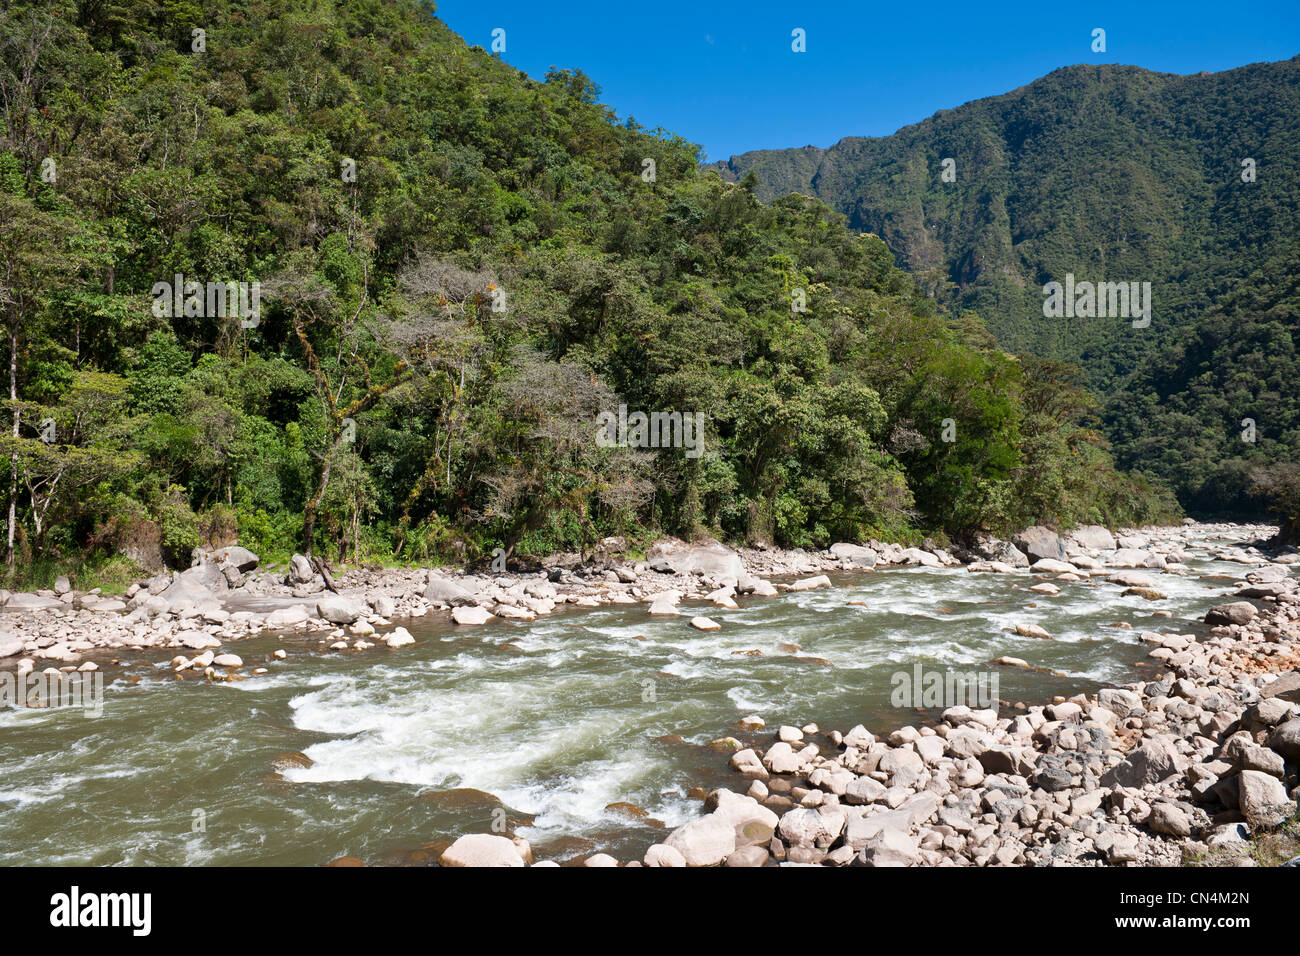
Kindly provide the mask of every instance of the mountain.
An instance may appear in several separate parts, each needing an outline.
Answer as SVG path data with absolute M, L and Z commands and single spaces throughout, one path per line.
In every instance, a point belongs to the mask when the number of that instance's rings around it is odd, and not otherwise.
M 753 172 L 756 194 L 766 200 L 793 192 L 821 199 L 847 216 L 850 228 L 878 234 L 930 294 L 953 309 L 977 311 L 1005 349 L 1083 364 L 1092 389 L 1113 392 L 1147 358 L 1161 353 L 1239 282 L 1266 262 L 1300 229 L 1300 57 L 1215 73 L 1180 76 L 1115 65 L 1065 67 L 1008 94 L 963 104 L 881 138 L 846 137 L 827 149 L 808 147 L 745 153 L 713 166 L 725 180 L 738 181 Z M 1151 282 L 1151 325 L 1142 329 L 1120 318 L 1045 318 L 1043 285 L 1068 279 L 1092 282 Z M 1245 159 L 1254 159 L 1255 181 L 1243 182 Z M 955 181 L 944 182 L 944 159 L 951 159 Z

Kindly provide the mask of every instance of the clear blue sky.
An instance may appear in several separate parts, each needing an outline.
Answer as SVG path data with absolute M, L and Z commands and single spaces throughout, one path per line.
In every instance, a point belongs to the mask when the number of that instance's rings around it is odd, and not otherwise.
M 811 145 L 828 146 L 845 135 L 886 135 L 942 109 L 1014 89 L 1061 66 L 1080 63 L 1123 63 L 1172 74 L 1222 70 L 1255 62 L 1287 59 L 1300 53 L 1300 0 L 1079 3 L 1044 0 L 987 5 L 960 0 L 864 3 L 681 2 L 677 0 L 574 0 L 443 0 L 437 16 L 469 42 L 491 49 L 493 28 L 506 30 L 505 61 L 540 80 L 551 66 L 581 69 L 603 88 L 601 101 L 650 128 L 661 126 L 703 146 L 710 160 L 753 149 Z M 806 30 L 807 53 L 791 52 L 791 30 Z M 1106 29 L 1106 53 L 1091 52 L 1093 28 Z

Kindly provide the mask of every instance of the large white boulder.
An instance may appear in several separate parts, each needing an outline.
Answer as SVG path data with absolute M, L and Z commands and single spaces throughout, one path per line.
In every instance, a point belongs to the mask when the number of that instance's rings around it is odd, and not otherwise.
M 719 580 L 728 578 L 738 580 L 744 572 L 743 563 L 739 555 L 716 540 L 710 539 L 694 544 L 688 544 L 677 539 L 665 539 L 653 544 L 647 555 L 647 561 L 652 569 L 680 574 L 695 574 L 708 575 Z
M 444 852 L 439 860 L 440 866 L 453 867 L 523 867 L 525 862 L 519 848 L 514 842 L 507 837 L 487 834 L 470 834 L 459 838 Z
M 1116 538 L 1105 528 L 1098 525 L 1087 525 L 1074 530 L 1067 536 L 1070 541 L 1080 547 L 1092 550 L 1115 550 L 1117 546 Z

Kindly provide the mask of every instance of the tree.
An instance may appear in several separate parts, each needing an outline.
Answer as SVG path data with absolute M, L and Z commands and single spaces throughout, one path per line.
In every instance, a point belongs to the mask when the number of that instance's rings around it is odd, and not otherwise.
M 19 376 L 23 343 L 37 333 L 47 294 L 71 282 L 82 261 L 69 246 L 68 239 L 78 231 L 78 224 L 63 216 L 44 211 L 28 198 L 7 190 L 0 180 L 0 307 L 4 310 L 7 332 L 8 358 L 8 403 L 11 414 L 10 482 L 7 521 L 6 563 L 13 568 L 19 487 L 19 443 L 22 421 L 19 387 Z
M 329 484 L 331 471 L 345 445 L 355 441 L 356 417 L 372 408 L 404 379 L 409 367 L 404 359 L 385 369 L 386 380 L 375 382 L 371 366 L 361 352 L 375 343 L 362 319 L 368 294 L 364 269 L 357 304 L 349 318 L 339 311 L 338 291 L 316 274 L 284 273 L 270 283 L 270 296 L 283 302 L 307 368 L 315 384 L 315 393 L 324 415 L 324 449 L 314 454 L 320 464 L 314 490 L 303 508 L 303 537 L 306 557 L 312 558 L 317 513 Z M 319 336 L 322 347 L 330 349 L 323 362 L 311 335 Z
M 403 501 L 402 522 L 408 527 L 420 499 L 430 490 L 451 488 L 459 444 L 463 446 L 467 419 L 466 404 L 479 382 L 484 361 L 493 347 L 488 327 L 507 323 L 491 310 L 492 296 L 501 284 L 490 272 L 469 270 L 426 254 L 419 254 L 398 276 L 398 297 L 383 327 L 386 340 L 399 348 L 411 367 L 419 404 L 431 408 L 433 432 L 428 443 L 432 447 L 421 473 Z
M 482 519 L 499 529 L 507 559 L 524 535 L 541 527 L 553 516 L 563 514 L 578 522 L 583 552 L 596 540 L 592 511 L 600 508 L 615 521 L 630 516 L 650 498 L 653 488 L 646 476 L 649 455 L 627 449 L 601 446 L 597 441 L 598 415 L 614 406 L 614 396 L 596 377 L 575 364 L 550 362 L 538 353 L 521 350 L 516 357 L 517 373 L 498 387 L 491 416 L 480 424 L 480 438 L 499 450 L 493 465 L 481 479 L 492 491 Z
M 80 372 L 56 406 L 30 406 L 29 421 L 38 419 L 49 424 L 49 431 L 34 437 L 0 436 L 0 448 L 18 462 L 18 472 L 27 493 L 34 533 L 32 539 L 38 551 L 43 547 L 45 536 L 51 524 L 76 515 L 81 492 L 124 475 L 139 462 L 140 456 L 126 447 L 134 425 L 125 413 L 127 382 L 120 377 L 94 372 Z

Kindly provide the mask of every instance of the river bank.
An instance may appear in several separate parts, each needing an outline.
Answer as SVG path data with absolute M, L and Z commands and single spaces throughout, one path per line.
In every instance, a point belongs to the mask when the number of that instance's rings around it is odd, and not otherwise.
M 1276 555 L 1283 563 L 1270 562 L 1263 554 L 1222 539 L 1226 536 L 1244 543 L 1266 535 L 1270 529 L 1221 526 L 1212 531 L 1206 525 L 1183 529 L 1155 529 L 1146 532 L 1146 548 L 1088 548 L 1070 541 L 1062 543 L 1071 572 L 1048 563 L 1060 558 L 1037 558 L 1038 571 L 1015 567 L 1001 559 L 1015 557 L 999 544 L 1000 555 L 981 556 L 970 554 L 960 556 L 969 562 L 964 569 L 956 564 L 957 555 L 946 555 L 952 563 L 947 568 L 919 567 L 910 572 L 899 566 L 882 574 L 865 573 L 861 570 L 844 570 L 844 564 L 858 557 L 870 561 L 870 556 L 851 550 L 853 546 L 839 546 L 833 553 L 802 555 L 788 552 L 741 552 L 738 555 L 710 545 L 702 550 L 669 543 L 651 553 L 644 562 L 621 561 L 606 555 L 586 569 L 564 569 L 558 565 L 529 576 L 517 574 L 517 581 L 501 574 L 488 585 L 508 591 L 503 585 L 520 588 L 516 593 L 536 601 L 548 600 L 529 593 L 528 586 L 544 592 L 543 584 L 551 585 L 560 599 L 548 613 L 537 613 L 535 622 L 516 620 L 510 621 L 504 607 L 521 606 L 525 610 L 533 610 L 521 602 L 519 605 L 506 604 L 485 593 L 471 591 L 475 581 L 484 580 L 437 573 L 431 582 L 427 576 L 411 578 L 411 572 L 400 572 L 390 579 L 387 572 L 361 572 L 370 575 L 369 579 L 354 579 L 352 571 L 337 577 L 335 584 L 343 592 L 342 599 L 356 604 L 368 600 L 366 588 L 374 589 L 369 594 L 380 602 L 380 609 L 388 610 L 382 604 L 384 598 L 394 601 L 405 598 L 400 588 L 417 592 L 410 596 L 422 600 L 430 609 L 424 611 L 423 621 L 413 618 L 407 621 L 422 643 L 442 633 L 442 641 L 451 640 L 455 647 L 495 647 L 509 656 L 489 658 L 500 663 L 487 665 L 498 671 L 503 665 L 508 667 L 508 674 L 530 674 L 518 671 L 516 665 L 527 666 L 527 658 L 537 659 L 542 670 L 520 683 L 518 677 L 511 676 L 505 686 L 530 697 L 545 688 L 546 672 L 577 653 L 579 660 L 563 664 L 565 668 L 590 669 L 590 653 L 598 647 L 609 660 L 604 666 L 606 674 L 629 669 L 627 679 L 639 683 L 644 676 L 682 685 L 672 693 L 696 695 L 707 690 L 700 682 L 699 663 L 707 660 L 719 661 L 721 668 L 711 665 L 713 683 L 739 678 L 759 667 L 766 681 L 777 681 L 776 687 L 786 680 L 782 674 L 798 674 L 800 690 L 782 696 L 784 703 L 779 707 L 772 707 L 772 697 L 753 684 L 751 690 L 730 694 L 735 698 L 733 706 L 752 706 L 755 712 L 772 718 L 774 713 L 782 718 L 779 723 L 794 723 L 792 719 L 808 704 L 808 715 L 825 719 L 832 713 L 838 714 L 833 723 L 842 727 L 852 726 L 854 709 L 840 706 L 826 708 L 825 704 L 812 703 L 815 700 L 830 700 L 824 692 L 814 690 L 820 683 L 838 687 L 862 686 L 857 678 L 843 667 L 854 668 L 852 644 L 841 641 L 824 642 L 825 628 L 843 629 L 852 620 L 879 617 L 879 601 L 895 602 L 910 590 L 917 589 L 909 581 L 925 581 L 924 593 L 931 595 L 917 602 L 904 600 L 898 609 L 904 616 L 893 615 L 898 625 L 915 631 L 912 620 L 919 629 L 908 639 L 914 650 L 902 652 L 902 659 L 906 659 L 908 654 L 914 654 L 918 636 L 931 632 L 937 636 L 947 634 L 952 636 L 930 641 L 929 659 L 941 662 L 953 660 L 949 642 L 957 635 L 964 635 L 971 625 L 979 623 L 981 627 L 972 628 L 972 641 L 964 654 L 956 659 L 972 662 L 989 659 L 970 655 L 978 652 L 981 641 L 999 648 L 992 654 L 1017 656 L 1035 665 L 1059 665 L 1072 674 L 1078 674 L 1078 665 L 1090 658 L 1079 656 L 1089 643 L 1086 639 L 1090 627 L 1109 629 L 1105 618 L 1098 616 L 1086 618 L 1090 622 L 1082 628 L 1067 623 L 1070 607 L 1083 603 L 1095 604 L 1102 609 L 1111 604 L 1132 622 L 1133 633 L 1123 636 L 1123 631 L 1114 631 L 1112 637 L 1098 647 L 1111 646 L 1117 638 L 1122 640 L 1126 656 L 1129 646 L 1135 650 L 1139 646 L 1134 639 L 1148 626 L 1154 629 L 1194 630 L 1202 641 L 1214 636 L 1203 626 L 1190 627 L 1179 609 L 1184 605 L 1197 609 L 1198 617 L 1207 609 L 1210 594 L 1231 595 L 1248 581 L 1243 580 L 1255 568 L 1272 568 L 1271 575 L 1286 571 L 1289 555 Z M 283 572 L 252 570 L 251 572 L 240 572 L 246 579 L 244 586 L 229 588 L 225 606 L 217 610 L 267 617 L 290 605 L 288 602 L 306 605 L 315 596 L 315 612 L 298 627 L 284 629 L 284 640 L 279 644 L 302 663 L 273 663 L 263 655 L 268 639 L 264 636 L 248 646 L 258 648 L 253 654 L 237 645 L 210 647 L 195 655 L 192 649 L 172 644 L 178 632 L 187 630 L 202 631 L 208 637 L 219 637 L 223 626 L 215 621 L 205 621 L 180 599 L 188 590 L 192 595 L 195 573 L 182 576 L 182 587 L 171 595 L 179 614 L 172 612 L 147 614 L 150 623 L 157 621 L 171 630 L 171 636 L 161 642 L 127 654 L 122 648 L 105 646 L 86 648 L 83 659 L 61 662 L 61 668 L 76 669 L 96 660 L 111 664 L 111 659 L 152 658 L 156 662 L 143 670 L 156 676 L 145 678 L 146 686 L 157 686 L 155 681 L 174 667 L 183 668 L 175 672 L 175 676 L 188 678 L 184 684 L 229 678 L 231 687 L 269 686 L 264 683 L 276 676 L 256 678 L 256 672 L 265 668 L 216 662 L 216 657 L 239 652 L 250 658 L 250 665 L 269 664 L 282 682 L 296 669 L 302 669 L 303 663 L 318 660 L 356 661 L 358 667 L 376 670 L 385 694 L 390 683 L 400 674 L 405 687 L 409 666 L 419 667 L 409 655 L 425 645 L 417 645 L 412 651 L 387 650 L 379 639 L 397 634 L 397 606 L 392 617 L 381 618 L 375 607 L 366 602 L 363 616 L 359 616 L 352 624 L 334 624 L 318 613 L 322 603 L 327 611 L 340 596 L 324 590 L 324 585 L 320 581 L 308 596 L 300 593 L 313 587 L 312 583 L 285 584 Z M 410 745 L 423 737 L 417 730 L 414 737 L 320 744 L 308 751 L 320 764 L 312 770 L 297 770 L 286 775 L 300 782 L 363 777 L 373 773 L 377 761 L 383 767 L 385 759 L 383 753 L 374 754 L 374 748 L 391 745 L 393 755 L 409 752 Z M 742 573 L 753 579 L 734 583 L 753 587 L 758 592 L 769 578 L 775 593 L 786 595 L 772 605 L 787 605 L 791 599 L 797 599 L 797 605 L 807 609 L 792 633 L 803 637 L 767 637 L 770 644 L 756 637 L 744 637 L 746 631 L 752 630 L 756 610 L 764 606 L 762 599 L 741 592 L 732 595 L 725 593 L 731 585 L 724 579 L 718 580 L 718 570 L 724 574 L 735 567 L 735 557 L 742 560 Z M 810 786 L 807 777 L 820 767 L 810 766 L 793 775 L 768 770 L 769 780 L 765 784 L 771 788 L 766 795 L 756 798 L 767 809 L 779 814 L 782 821 L 792 809 L 813 809 L 805 800 L 817 800 L 806 793 L 780 792 L 785 777 L 792 789 L 820 790 L 832 799 L 824 801 L 825 805 L 838 801 L 846 805 L 869 807 L 873 816 L 883 807 L 887 813 L 900 807 L 890 807 L 890 802 L 898 797 L 898 792 L 863 805 L 852 803 L 857 798 L 835 793 L 821 786 L 821 778 L 817 778 L 818 786 Z M 581 624 L 590 614 L 556 616 L 558 609 L 580 604 L 569 596 L 594 598 L 595 606 L 610 609 L 590 612 L 603 619 L 612 618 L 629 623 L 644 619 L 647 628 L 644 633 L 660 640 L 667 638 L 671 644 L 686 651 L 685 655 L 675 651 L 666 659 L 658 653 L 645 658 L 645 651 L 652 650 L 638 636 L 635 625 L 611 630 L 608 627 L 598 627 L 596 633 L 591 633 L 589 637 L 579 636 L 592 629 Z M 365 721 L 372 721 L 382 716 L 387 710 L 373 711 L 374 717 L 354 718 L 352 715 L 358 710 L 356 701 L 358 698 L 339 699 L 337 702 L 321 698 L 322 694 L 333 694 L 314 680 L 311 686 L 321 686 L 322 689 L 307 696 L 319 711 L 319 704 L 331 704 L 335 717 L 322 723 L 319 717 L 308 721 L 307 726 L 326 730 L 335 727 L 346 734 L 352 728 L 368 726 Z M 546 731 L 554 734 L 552 756 L 568 764 L 577 755 L 571 752 L 575 728 L 571 722 L 583 712 L 571 708 L 568 716 Z M 760 730 L 749 720 L 749 730 L 736 729 L 734 744 L 721 737 L 715 743 L 735 749 L 753 748 L 762 759 L 771 748 L 770 730 Z M 970 613 L 979 609 L 971 604 L 952 605 L 958 619 L 944 625 L 950 609 L 935 604 L 950 603 L 956 592 L 965 590 L 977 601 L 985 594 L 1004 594 L 991 618 Z M 43 626 L 54 628 L 54 619 L 89 613 L 90 608 L 67 606 L 62 600 L 58 608 L 4 615 L 0 628 L 8 627 L 8 621 L 30 618 L 43 621 Z M 830 760 L 846 753 L 834 740 L 831 734 L 800 729 L 801 738 L 795 740 L 795 751 L 816 744 L 819 758 Z M 432 619 L 447 621 L 451 612 L 459 608 L 490 612 L 501 606 L 503 613 L 494 615 L 498 622 L 478 627 L 472 625 L 436 624 L 433 631 L 425 622 Z M 408 702 L 426 700 L 414 708 L 411 719 L 417 719 L 419 709 L 434 703 L 445 720 L 456 711 L 443 708 L 444 691 L 434 698 L 412 697 L 410 689 L 399 691 L 391 688 L 396 695 L 388 706 L 406 707 Z M 876 556 L 876 567 L 885 567 L 882 554 L 888 555 L 887 560 L 898 563 L 931 564 L 944 565 L 944 555 L 928 551 L 929 558 L 881 547 Z M 176 582 L 169 582 L 158 594 L 150 593 L 149 586 L 140 588 L 132 598 L 139 600 L 134 608 L 100 612 L 92 620 L 128 617 L 158 596 L 165 594 Z M 427 755 L 433 758 L 433 766 L 426 768 L 423 762 L 397 775 L 394 780 L 435 781 L 445 774 L 433 772 L 442 761 L 441 750 L 435 749 Z M 632 716 L 652 734 L 664 732 L 651 729 L 658 724 L 666 730 L 683 729 L 681 708 L 668 706 L 672 717 L 665 722 L 650 715 L 649 723 L 646 714 L 637 712 Z M 627 840 L 606 844 L 622 861 L 640 862 L 646 845 L 653 841 L 664 842 L 663 835 L 647 834 L 645 844 L 639 849 L 629 847 Z M 1006 641 L 992 638 L 998 629 L 1015 631 L 1035 620 L 1041 629 L 1055 632 L 1056 641 L 1041 637 L 1025 637 L 1019 634 L 1006 635 Z M 644 788 L 615 785 L 617 781 L 607 781 L 609 795 L 595 802 L 593 810 L 623 791 L 644 803 L 644 798 L 651 796 Z M 474 777 L 480 773 L 478 765 L 473 773 L 468 775 L 469 784 L 495 792 L 504 781 L 500 774 Z M 722 624 L 722 631 L 698 631 L 689 624 L 692 614 L 712 615 Z M 844 600 L 845 592 L 841 588 L 848 588 L 851 592 L 855 580 L 875 583 L 857 591 L 872 607 L 852 607 L 862 601 Z M 643 593 L 640 601 L 603 600 L 581 590 L 599 594 L 628 593 L 638 587 Z M 732 718 L 695 720 L 696 733 L 705 732 L 711 726 L 722 732 Z M 446 823 L 434 830 L 450 836 L 471 831 L 473 822 Z M 670 828 L 675 823 L 690 824 L 695 812 L 685 805 L 681 811 L 669 811 Z M 1155 590 L 1150 586 L 1158 582 L 1174 599 L 1157 600 L 1154 596 L 1132 594 L 1136 590 Z M 425 593 L 436 584 L 452 601 L 427 600 L 418 587 L 423 584 Z M 876 713 L 874 706 L 856 712 L 873 729 L 880 729 L 879 717 L 872 717 Z M 372 770 L 339 764 L 340 750 L 351 748 L 350 762 L 361 760 Z M 1031 672 L 1008 660 L 996 666 L 1009 676 Z M 1017 694 L 1028 700 L 1042 699 L 1032 689 L 1040 684 L 1018 684 Z M 184 695 L 176 700 L 192 700 L 195 706 L 202 706 L 202 701 L 212 696 L 203 687 L 196 688 L 198 695 Z M 481 666 L 463 654 L 456 660 L 446 660 L 439 666 L 452 665 L 460 671 L 467 665 Z M 582 833 L 580 820 L 589 818 L 590 810 L 577 813 L 565 826 Z M 1109 674 L 1111 679 L 1125 680 L 1125 670 L 1111 667 L 1098 671 L 1099 676 Z M 628 721 L 629 710 L 610 710 L 604 720 Z M 1179 558 L 1193 559 L 1180 551 L 1184 546 L 1195 553 L 1196 570 L 1190 570 Z M 1266 609 L 1277 606 L 1276 595 L 1262 594 L 1256 598 Z M 494 684 L 478 682 L 475 694 L 495 694 Z M 476 601 L 467 601 L 465 595 L 448 592 L 451 585 L 480 597 Z M 832 659 L 836 668 L 830 672 L 823 669 L 830 661 L 816 663 L 816 655 L 823 654 Z M 835 589 L 816 581 L 820 571 L 834 579 Z M 46 662 L 34 653 L 24 655 L 29 666 L 40 660 L 42 664 L 60 662 Z M 933 733 L 933 728 L 919 727 L 920 736 L 943 736 L 947 732 Z M 780 837 L 780 824 L 774 827 L 780 842 L 786 843 L 786 850 L 801 849 Z M 958 585 L 969 580 L 970 583 L 987 582 L 988 586 L 964 589 Z M 710 772 L 696 779 L 712 781 L 711 787 L 722 781 Z M 926 781 L 913 792 L 935 791 L 932 781 Z M 900 726 L 892 713 L 884 725 L 886 730 Z M 752 782 L 739 777 L 735 789 L 744 791 Z M 831 845 L 819 848 L 814 840 L 813 845 L 802 849 L 825 849 L 832 852 L 842 847 Z M 530 804 L 533 813 L 546 810 L 547 802 Z M 476 759 L 504 759 L 491 750 Z M 892 790 L 896 782 L 892 776 L 877 782 L 887 784 L 886 790 Z M 542 840 L 544 855 L 554 857 L 554 849 Z M 880 690 L 870 690 L 867 700 L 875 700 L 883 693 Z M 1115 544 L 1143 544 L 1139 536 Z M 753 653 L 766 653 L 769 657 L 749 658 L 750 651 L 743 649 L 753 647 Z M 1078 647 L 1070 656 L 1061 657 L 1059 653 L 1068 647 Z M 566 800 L 584 792 L 577 783 Z M 635 581 L 611 580 L 609 575 L 618 578 L 621 570 L 624 577 L 633 577 Z M 444 739 L 449 728 L 444 722 L 437 736 Z M 376 861 L 374 851 L 361 852 L 368 861 Z M 731 611 L 725 601 L 742 605 L 739 611 Z M 317 648 L 307 659 L 301 657 L 303 651 L 310 651 L 314 642 Z M 931 826 L 932 820 L 919 825 L 913 836 L 921 837 L 920 826 Z M 378 633 L 349 633 L 355 629 L 364 632 L 367 625 Z M 1198 589 L 1208 592 L 1206 599 L 1194 596 Z M 1014 713 L 1009 704 L 1004 708 L 1003 718 Z M 780 611 L 775 620 L 794 619 Z M 484 727 L 493 728 L 500 723 L 500 716 Z M 536 718 L 530 718 L 523 726 L 534 728 Z M 665 609 L 688 612 L 680 616 L 665 612 Z M 1213 554 L 1215 561 L 1211 565 L 1201 559 Z M 1285 580 L 1275 585 L 1279 591 L 1286 591 Z M 687 604 L 706 605 L 695 610 L 687 610 Z M 1143 551 L 1144 555 L 1122 554 L 1121 551 Z M 1144 570 L 1134 570 L 1131 565 L 1140 561 Z M 913 744 L 924 752 L 931 744 Z M 453 604 L 451 609 L 434 607 L 435 604 Z M 924 721 L 932 721 L 939 713 L 926 715 Z M 727 690 L 727 684 L 718 685 L 716 693 Z M 646 613 L 657 604 L 661 613 Z M 644 669 L 652 659 L 664 662 L 650 664 L 650 671 Z M 705 736 L 696 738 L 702 744 L 712 738 Z M 151 697 L 137 697 L 141 706 Z M 788 582 L 780 579 L 794 574 L 796 578 Z M 990 630 L 988 625 L 994 617 L 998 623 Z M 1060 588 L 1059 596 L 1050 593 L 1051 588 Z M 1009 566 L 1007 568 L 989 567 L 995 563 Z M 1027 540 L 1026 546 L 1044 549 Z M 1021 553 L 1022 562 L 1029 564 L 1028 557 Z M 844 834 L 839 836 L 842 845 L 847 845 Z M 1095 683 L 1085 682 L 1083 685 L 1095 689 Z M 683 591 L 679 599 L 670 592 Z M 654 807 L 658 802 L 652 799 L 646 804 Z M 450 637 L 455 634 L 467 635 L 462 639 Z M 360 641 L 364 646 L 360 650 L 353 650 Z M 841 607 L 828 618 L 825 613 Z M 728 655 L 743 653 L 739 660 Z M 250 580 L 255 586 L 252 590 L 246 589 Z M 328 670 L 337 673 L 340 668 L 331 666 Z M 718 760 L 717 756 L 704 755 L 709 760 Z M 501 754 L 509 755 L 508 743 Z M 775 845 L 768 841 L 769 855 Z M 790 801 L 788 806 L 782 804 L 782 797 Z M 797 642 L 802 642 L 806 649 L 800 650 Z M 204 661 L 209 651 L 214 658 Z M 790 647 L 776 641 L 792 642 Z M 486 829 L 486 819 L 478 825 Z M 536 844 L 536 831 L 530 832 Z M 735 661 L 735 665 L 726 665 L 727 660 Z M 1274 585 L 1259 584 L 1258 587 L 1272 587 Z M 276 647 L 273 636 L 269 646 Z M 725 768 L 725 758 L 721 760 L 721 768 Z M 516 793 L 516 802 L 524 798 Z M 1084 644 L 1074 643 L 1084 637 Z M 780 662 L 787 659 L 791 664 L 785 665 Z M 438 727 L 436 719 L 429 726 Z M 619 659 L 627 662 L 620 668 Z M 639 788 L 642 797 L 634 796 Z M 1158 650 L 1155 645 L 1142 645 Z M 819 679 L 818 674 L 824 674 L 826 679 Z M 597 688 L 598 693 L 611 693 Z M 599 838 L 596 849 L 603 845 Z M 549 617 L 552 623 L 542 624 Z M 45 634 L 44 639 L 57 635 Z M 1101 567 L 1089 567 L 1093 562 Z M 787 591 L 785 585 L 795 585 Z M 342 649 L 330 646 L 342 644 Z M 1165 666 L 1157 659 L 1152 662 Z M 746 698 L 755 702 L 747 705 Z M 472 732 L 481 736 L 482 730 Z M 57 641 L 45 646 L 54 647 Z M 640 687 L 632 686 L 639 694 Z M 686 638 L 686 635 L 694 634 L 696 637 Z M 176 654 L 177 650 L 184 650 L 183 654 Z M 924 614 L 916 619 L 913 614 Z M 746 685 L 735 685 L 737 690 Z M 157 691 L 150 692 L 156 699 Z M 543 611 L 547 611 L 545 604 L 541 605 Z M 672 635 L 679 634 L 681 638 L 673 638 Z M 727 675 L 735 674 L 736 678 L 729 678 Z M 597 718 L 595 724 L 599 725 L 601 718 Z M 599 567 L 607 561 L 609 566 Z M 1055 686 L 1066 687 L 1063 682 Z M 461 738 L 464 742 L 474 738 Z M 598 732 L 599 727 L 594 727 L 593 732 Z M 600 767 L 600 764 L 592 764 L 592 767 Z M 234 683 L 246 679 L 242 684 Z
M 1152 585 L 1148 575 L 1130 568 L 1183 574 L 1180 529 L 1157 529 L 1149 538 L 1135 531 L 1116 539 L 1102 528 L 1083 528 L 1063 539 L 1045 528 L 1031 528 L 1016 538 L 1018 545 L 986 536 L 970 551 L 912 548 L 876 542 L 835 544 L 825 552 L 773 549 L 730 549 L 715 541 L 691 544 L 668 538 L 655 544 L 643 561 L 629 557 L 623 539 L 605 539 L 591 556 L 555 555 L 532 570 L 512 569 L 493 574 L 469 573 L 459 569 L 348 569 L 336 575 L 296 554 L 287 568 L 261 568 L 257 555 L 237 546 L 195 553 L 193 566 L 182 572 L 163 573 L 132 585 L 120 599 L 77 590 L 64 578 L 53 589 L 13 594 L 0 590 L 0 659 L 28 669 L 42 662 L 68 672 L 87 654 L 101 650 L 171 648 L 206 652 L 266 631 L 316 633 L 334 650 L 368 651 L 381 642 L 390 647 L 404 646 L 410 636 L 394 622 L 441 612 L 467 627 L 499 619 L 530 622 L 565 608 L 645 603 L 651 615 L 673 615 L 684 601 L 707 601 L 719 608 L 733 608 L 739 596 L 767 597 L 780 593 L 770 578 L 804 578 L 781 583 L 782 591 L 829 587 L 828 572 L 864 573 L 888 567 L 953 567 L 965 564 L 970 571 L 1009 574 L 1025 572 L 1073 580 L 1094 576 L 1139 588 Z M 1197 532 L 1225 531 L 1259 541 L 1275 530 L 1269 526 L 1191 525 Z M 202 652 L 177 670 L 206 670 L 213 662 Z M 1227 559 L 1247 564 L 1266 559 L 1257 551 L 1230 554 Z M 217 664 L 216 677 L 233 666 Z

